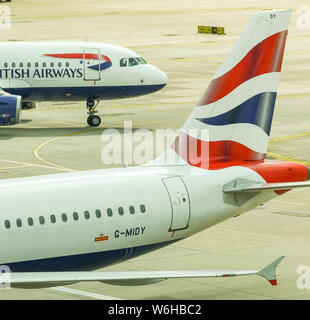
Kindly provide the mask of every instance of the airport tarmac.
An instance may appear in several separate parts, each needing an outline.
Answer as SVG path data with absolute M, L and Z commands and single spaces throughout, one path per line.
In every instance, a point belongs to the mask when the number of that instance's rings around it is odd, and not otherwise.
M 23 120 L 21 124 L 0 128 L 0 179 L 74 171 L 97 169 L 109 167 L 102 161 L 101 154 L 104 146 L 101 136 L 105 129 L 117 128 L 121 133 L 125 121 L 132 121 L 133 129 L 179 129 L 206 88 L 212 77 L 253 13 L 259 9 L 290 8 L 292 12 L 269 148 L 269 157 L 303 162 L 310 166 L 310 30 L 300 30 L 297 26 L 297 21 L 300 17 L 296 10 L 301 5 L 307 5 L 306 1 L 272 1 L 272 8 L 269 1 L 264 0 L 257 3 L 250 1 L 210 1 L 198 0 L 186 1 L 108 0 L 72 1 L 12 0 L 10 5 L 12 16 L 11 30 L 2 30 L 0 37 L 2 41 L 35 40 L 81 40 L 98 41 L 121 45 L 137 51 L 149 62 L 164 70 L 169 78 L 168 84 L 163 90 L 147 96 L 131 99 L 100 102 L 99 113 L 102 117 L 102 125 L 98 128 L 87 127 L 85 102 L 75 102 L 39 103 L 36 109 L 23 111 Z M 30 290 L 13 289 L 0 291 L 0 299 L 244 299 L 310 299 L 310 290 L 297 288 L 297 266 L 302 265 L 310 266 L 310 189 L 296 189 L 248 213 L 220 224 L 170 246 L 132 260 L 103 269 L 111 271 L 140 270 L 244 269 L 256 269 L 264 266 L 279 256 L 287 256 L 278 267 L 278 286 L 273 287 L 264 279 L 257 276 L 229 278 L 184 280 L 169 280 L 148 286 L 120 287 L 96 283 L 81 283 L 65 287 Z M 197 34 L 197 25 L 225 26 L 226 35 Z

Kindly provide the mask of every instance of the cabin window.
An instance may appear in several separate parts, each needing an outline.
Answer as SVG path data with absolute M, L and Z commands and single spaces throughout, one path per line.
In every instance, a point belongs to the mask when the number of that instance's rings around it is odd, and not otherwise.
M 122 58 L 120 61 L 120 67 L 126 67 L 127 65 L 127 63 L 128 59 L 126 58 Z
M 140 207 L 140 211 L 143 213 L 145 213 L 146 210 L 145 205 L 141 204 Z
M 21 219 L 17 219 L 16 222 L 17 227 L 21 228 L 20 227 L 22 226 L 22 222 Z
M 45 220 L 43 216 L 40 216 L 39 219 L 40 224 L 43 225 L 45 222 Z
M 135 213 L 135 209 L 134 206 L 130 206 L 129 209 L 130 213 L 133 214 Z
M 107 210 L 107 214 L 110 218 L 111 217 L 113 216 L 113 212 L 111 208 L 108 208 Z
M 27 222 L 28 220 L 28 225 L 31 226 L 33 226 L 34 222 L 33 223 L 33 218 L 29 217 L 28 216 Z
M 50 67 L 54 67 L 54 63 L 52 61 L 50 64 Z
M 23 63 L 20 63 L 19 66 L 21 68 L 23 68 Z
M 77 221 L 79 217 L 78 218 L 78 214 L 79 213 L 75 212 L 73 214 L 73 218 L 76 222 Z
M 101 212 L 98 208 L 95 212 L 97 218 L 100 218 L 101 216 Z
M 11 226 L 10 221 L 9 220 L 5 220 L 5 226 L 8 230 Z
M 8 67 L 8 63 L 4 63 L 4 68 L 7 68 Z
M 64 212 L 61 217 L 62 217 L 62 221 L 65 222 L 67 222 L 67 216 Z
M 55 215 L 51 215 L 50 217 L 50 221 L 53 223 L 57 222 L 56 221 L 56 219 Z
M 12 63 L 11 67 L 12 65 L 12 68 L 15 68 L 16 64 L 14 63 Z
M 35 66 L 37 69 L 39 65 L 36 61 Z
M 46 66 L 46 62 L 43 62 L 42 65 L 43 68 L 47 67 Z
M 66 67 L 69 67 L 70 65 L 70 63 L 68 62 L 66 62 Z
M 118 208 L 119 215 L 124 215 L 124 209 L 121 207 Z
M 90 217 L 90 215 L 89 211 L 84 211 L 84 215 L 85 219 L 89 219 Z
M 28 69 L 29 68 L 31 67 L 31 63 L 29 61 L 27 64 Z
M 58 67 L 62 67 L 62 63 L 60 62 L 58 62 Z

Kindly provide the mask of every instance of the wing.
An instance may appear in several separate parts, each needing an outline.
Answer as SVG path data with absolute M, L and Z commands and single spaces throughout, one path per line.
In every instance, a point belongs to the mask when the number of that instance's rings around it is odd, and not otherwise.
M 259 192 L 269 190 L 277 191 L 278 190 L 287 190 L 297 188 L 310 187 L 310 181 L 296 182 L 274 183 L 263 183 L 251 180 L 243 179 L 236 179 L 223 186 L 223 191 L 226 193 L 232 193 L 255 192 Z
M 6 273 L 6 281 L 1 280 L 10 286 L 17 288 L 38 288 L 49 287 L 72 284 L 77 282 L 90 281 L 97 281 L 117 285 L 142 285 L 154 283 L 173 278 L 195 278 L 218 277 L 231 277 L 236 276 L 259 275 L 265 278 L 273 285 L 277 285 L 276 274 L 276 267 L 284 257 L 281 256 L 265 267 L 259 270 L 223 270 L 219 271 L 213 270 L 187 271 L 139 271 L 117 272 L 39 272 L 17 273 Z

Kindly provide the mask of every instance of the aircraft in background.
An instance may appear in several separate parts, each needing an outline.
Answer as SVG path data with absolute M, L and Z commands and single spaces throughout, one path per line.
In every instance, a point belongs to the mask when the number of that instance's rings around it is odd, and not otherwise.
M 13 124 L 21 121 L 21 107 L 32 107 L 38 101 L 87 101 L 88 116 L 87 123 L 91 126 L 98 126 L 101 122 L 100 116 L 96 115 L 96 106 L 100 100 L 119 99 L 134 97 L 151 93 L 159 90 L 167 84 L 167 77 L 165 73 L 156 67 L 147 63 L 142 57 L 133 51 L 119 46 L 93 42 L 0 42 L 0 49 L 0 101 L 0 123 L 5 124 Z
M 269 280 L 272 285 L 276 284 L 275 268 L 283 257 L 279 258 L 263 269 L 256 271 L 229 270 L 225 271 L 149 271 L 97 272 L 89 271 L 129 259 L 179 241 L 230 218 L 251 210 L 293 188 L 310 186 L 308 167 L 299 163 L 265 160 L 289 20 L 290 10 L 268 10 L 255 13 L 241 36 L 219 69 L 202 98 L 189 117 L 172 146 L 158 158 L 142 166 L 89 171 L 4 180 L 0 182 L 1 203 L 0 222 L 0 265 L 6 265 L 11 269 L 10 286 L 28 288 L 53 286 L 85 281 L 97 281 L 121 285 L 149 284 L 169 278 L 223 277 L 257 274 Z M 203 134 L 208 129 L 208 135 Z

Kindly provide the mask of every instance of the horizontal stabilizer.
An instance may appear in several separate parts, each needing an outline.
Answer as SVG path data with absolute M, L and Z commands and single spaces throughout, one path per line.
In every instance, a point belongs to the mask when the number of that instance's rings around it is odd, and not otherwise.
M 258 272 L 258 274 L 268 280 L 271 284 L 272 285 L 277 285 L 276 273 L 276 269 L 278 265 L 282 260 L 284 257 L 285 256 L 281 256 L 265 267 Z
M 15 273 L 8 273 L 6 278 L 11 287 L 20 288 L 40 288 L 64 285 L 87 281 L 97 281 L 110 284 L 123 285 L 142 285 L 149 284 L 173 278 L 196 278 L 219 277 L 248 276 L 246 275 L 260 275 L 267 279 L 271 284 L 276 285 L 276 278 L 275 269 L 283 257 L 281 257 L 261 270 L 198 270 L 176 271 L 135 271 L 113 272 L 29 272 L 23 273 L 19 272 Z
M 264 183 L 256 181 L 245 179 L 236 179 L 224 185 L 223 190 L 226 193 L 232 193 L 255 192 L 260 192 L 268 190 L 276 191 L 281 190 L 287 190 L 297 188 L 310 187 L 310 180 L 299 182 L 291 182 L 269 183 Z

